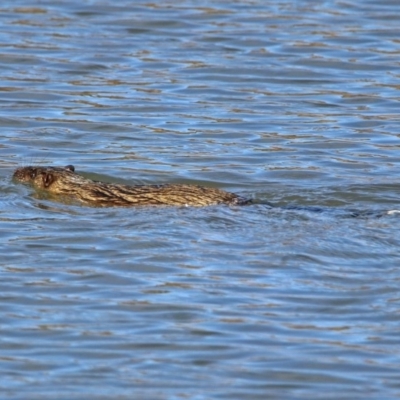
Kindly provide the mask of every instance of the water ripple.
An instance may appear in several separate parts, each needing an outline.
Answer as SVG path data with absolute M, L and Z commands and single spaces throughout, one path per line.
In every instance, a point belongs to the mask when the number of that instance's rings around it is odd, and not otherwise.
M 121 1 L 45 2 L 34 5 L 18 0 L 10 6 L 0 5 L 0 64 L 3 78 L 0 87 L 2 174 L 0 181 L 1 272 L 1 393 L 6 399 L 44 398 L 183 398 L 325 398 L 333 393 L 340 398 L 392 398 L 399 397 L 397 335 L 399 309 L 398 282 L 399 214 L 387 212 L 398 209 L 398 56 L 399 5 L 394 1 L 352 3 L 333 1 L 318 2 L 204 1 L 199 4 L 189 0 L 157 3 Z M 254 204 L 244 207 L 139 209 L 89 208 L 52 202 L 10 181 L 14 167 L 31 164 L 74 165 L 79 173 L 93 179 L 126 184 L 187 183 L 215 186 L 253 198 Z

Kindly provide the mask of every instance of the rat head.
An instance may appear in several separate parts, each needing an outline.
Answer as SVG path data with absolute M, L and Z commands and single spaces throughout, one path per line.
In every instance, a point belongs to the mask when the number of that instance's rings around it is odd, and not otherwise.
M 28 184 L 33 186 L 39 189 L 45 189 L 43 190 L 51 189 L 51 187 L 57 180 L 59 175 L 65 174 L 69 174 L 73 175 L 75 170 L 74 166 L 68 165 L 62 168 L 58 167 L 40 167 L 30 166 L 18 168 L 13 174 L 13 178 L 16 182 Z

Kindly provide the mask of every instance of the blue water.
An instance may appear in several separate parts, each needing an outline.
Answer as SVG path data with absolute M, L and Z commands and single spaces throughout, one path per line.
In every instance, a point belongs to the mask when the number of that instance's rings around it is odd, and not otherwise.
M 1 300 L 0 347 L 0 397 L 6 399 L 328 399 L 392 399 L 400 397 L 398 334 L 400 324 L 399 213 L 387 211 L 399 209 L 399 65 L 400 3 L 392 1 L 352 3 L 335 1 L 159 1 L 17 1 L 0 4 L 0 141 L 2 173 L 0 177 L 0 296 Z M 177 182 L 218 187 L 254 199 L 254 205 L 234 207 L 138 209 L 92 208 L 41 199 L 31 189 L 10 181 L 15 167 L 31 164 L 63 166 L 71 163 L 88 178 L 132 184 Z

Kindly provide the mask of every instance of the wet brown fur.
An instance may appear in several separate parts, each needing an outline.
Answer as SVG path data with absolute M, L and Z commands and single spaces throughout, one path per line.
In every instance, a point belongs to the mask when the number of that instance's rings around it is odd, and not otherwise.
M 88 179 L 76 173 L 74 167 L 70 165 L 63 168 L 57 167 L 41 167 L 29 166 L 18 168 L 13 175 L 13 179 L 17 182 L 28 184 L 53 198 L 81 203 L 87 205 L 100 207 L 125 206 L 206 206 L 220 204 L 245 204 L 250 201 L 235 194 L 218 189 L 193 185 L 175 184 L 153 185 L 137 185 L 133 186 L 100 182 Z

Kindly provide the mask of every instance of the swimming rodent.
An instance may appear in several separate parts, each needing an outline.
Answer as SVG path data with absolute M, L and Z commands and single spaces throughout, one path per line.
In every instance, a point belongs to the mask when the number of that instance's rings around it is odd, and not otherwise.
M 101 182 L 88 179 L 76 173 L 74 166 L 68 165 L 64 167 L 50 167 L 29 166 L 17 168 L 13 175 L 14 181 L 30 185 L 34 188 L 52 198 L 67 202 L 72 202 L 95 207 L 110 207 L 117 206 L 121 207 L 140 206 L 207 206 L 220 204 L 237 205 L 243 205 L 251 202 L 251 200 L 243 198 L 233 193 L 214 188 L 183 184 L 141 185 L 126 185 Z

